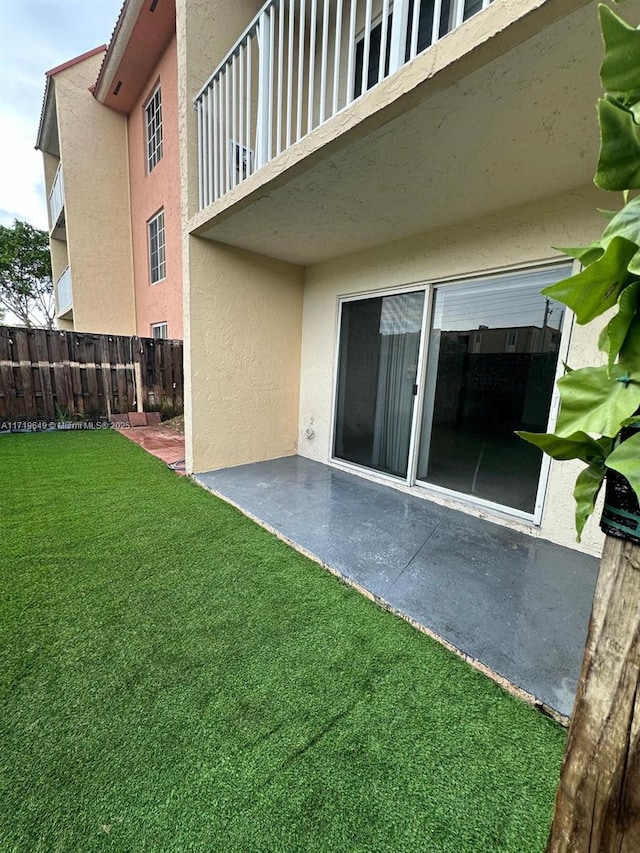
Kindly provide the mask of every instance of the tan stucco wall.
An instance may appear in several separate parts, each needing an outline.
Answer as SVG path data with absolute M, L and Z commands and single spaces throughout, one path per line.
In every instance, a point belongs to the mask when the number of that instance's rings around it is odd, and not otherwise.
M 129 115 L 128 126 L 131 209 L 137 335 L 150 336 L 152 323 L 167 322 L 169 338 L 183 338 L 182 277 L 182 239 L 181 230 L 178 122 L 177 59 L 175 36 L 151 73 L 141 96 Z M 163 156 L 149 174 L 147 168 L 145 105 L 159 83 L 161 88 L 163 139 Z M 160 210 L 164 208 L 166 252 L 166 278 L 156 284 L 150 285 L 148 235 L 148 220 Z
M 219 245 L 193 236 L 189 241 L 190 282 L 189 289 L 190 319 L 188 341 L 188 372 L 191 390 L 188 409 L 191 428 L 187 432 L 187 469 L 196 472 L 295 454 L 299 400 L 299 391 L 303 272 L 301 268 Z
M 103 55 L 97 54 L 57 73 L 54 78 L 58 130 L 65 185 L 67 247 L 72 280 L 74 329 L 98 333 L 133 334 L 135 330 L 127 155 L 126 118 L 104 107 L 93 98 L 88 88 L 95 82 Z
M 188 222 L 198 207 L 197 124 L 193 98 L 263 4 L 261 0 L 176 0 L 176 16 L 182 228 L 182 252 L 184 328 L 183 350 L 186 454 L 187 471 L 200 471 L 259 458 L 257 442 L 268 440 L 271 457 L 294 452 L 299 388 L 300 333 L 302 304 L 302 280 L 300 271 L 283 263 L 265 267 L 267 277 L 275 286 L 275 302 L 260 284 L 261 260 L 189 235 Z M 259 364 L 263 356 L 275 371 L 271 380 L 278 392 L 274 397 L 288 403 L 276 418 L 278 434 L 269 439 L 265 420 L 247 403 L 248 419 L 237 435 L 231 399 L 250 392 L 255 380 L 246 366 Z M 270 331 L 282 337 L 294 336 L 285 348 L 286 358 L 276 356 L 268 336 L 235 319 L 235 330 L 240 335 L 237 348 L 227 345 L 231 340 L 225 337 L 226 319 L 254 309 L 235 300 L 234 289 L 237 285 L 237 293 L 256 300 L 256 307 L 273 318 Z M 272 313 L 272 305 L 283 308 L 282 320 Z M 242 342 L 251 361 L 242 360 Z M 244 390 L 238 383 L 242 381 L 249 383 Z M 258 386 L 264 374 L 258 372 Z
M 603 221 L 595 208 L 612 202 L 604 194 L 589 187 L 482 220 L 468 222 L 451 229 L 433 232 L 307 268 L 304 292 L 303 331 L 298 453 L 325 463 L 330 459 L 338 304 L 338 296 L 440 280 L 454 280 L 460 277 L 561 258 L 551 245 L 586 245 L 601 233 Z M 497 517 L 466 504 L 451 501 L 429 494 L 434 499 L 565 545 L 575 547 L 573 481 L 580 465 L 553 462 L 541 527 Z M 597 349 L 597 331 L 574 325 L 568 360 L 574 369 L 602 359 Z M 581 549 L 598 554 L 602 541 L 595 514 L 584 531 Z M 313 439 L 306 438 L 305 432 L 310 426 L 314 432 Z

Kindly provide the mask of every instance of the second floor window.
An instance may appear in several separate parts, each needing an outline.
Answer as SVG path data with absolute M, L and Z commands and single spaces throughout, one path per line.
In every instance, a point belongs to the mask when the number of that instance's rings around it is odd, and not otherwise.
M 163 153 L 162 116 L 161 91 L 160 86 L 158 86 L 147 103 L 145 108 L 146 142 L 147 170 L 149 173 L 155 167 L 162 157 Z
M 148 223 L 149 263 L 151 285 L 158 282 L 166 277 L 165 238 L 164 210 L 160 210 Z

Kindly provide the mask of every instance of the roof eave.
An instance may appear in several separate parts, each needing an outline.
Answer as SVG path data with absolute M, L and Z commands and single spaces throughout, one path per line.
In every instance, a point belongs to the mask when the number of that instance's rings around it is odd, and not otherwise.
M 105 55 L 95 86 L 93 94 L 99 102 L 103 103 L 113 88 L 116 74 L 119 68 L 141 10 L 144 4 L 144 0 L 125 0 Z

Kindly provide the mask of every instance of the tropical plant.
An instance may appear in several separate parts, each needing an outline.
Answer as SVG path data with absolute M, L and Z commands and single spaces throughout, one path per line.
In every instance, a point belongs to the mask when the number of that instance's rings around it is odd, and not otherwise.
M 590 323 L 611 311 L 600 335 L 601 364 L 567 372 L 558 382 L 561 404 L 555 434 L 519 434 L 556 459 L 578 459 L 587 464 L 575 480 L 576 524 L 579 538 L 605 477 L 614 483 L 620 473 L 640 499 L 640 225 L 640 196 L 632 197 L 632 191 L 640 189 L 640 33 L 607 7 L 600 5 L 599 14 L 605 50 L 600 76 L 606 93 L 599 101 L 600 151 L 595 182 L 602 189 L 624 193 L 622 210 L 603 212 L 608 222 L 599 241 L 585 247 L 564 249 L 565 253 L 581 261 L 583 271 L 542 291 L 571 308 L 579 325 Z M 630 853 L 640 850 L 640 557 L 639 535 L 624 533 L 624 539 L 606 536 L 595 592 L 585 651 L 558 789 L 547 853 Z
M 630 191 L 640 188 L 640 32 L 629 25 L 608 7 L 601 5 L 599 11 L 605 50 L 601 71 L 601 80 L 606 93 L 598 102 L 601 144 L 595 183 L 599 188 L 623 193 L 624 206 L 619 211 L 602 211 L 608 222 L 599 241 L 585 247 L 560 249 L 567 255 L 579 260 L 584 269 L 578 274 L 544 289 L 543 294 L 563 303 L 573 311 L 577 324 L 589 324 L 609 310 L 615 311 L 599 337 L 599 349 L 606 355 L 606 364 L 573 370 L 567 367 L 565 375 L 558 380 L 561 406 L 554 434 L 519 432 L 520 436 L 557 460 L 579 459 L 586 463 L 575 483 L 576 525 L 579 541 L 586 521 L 594 509 L 596 499 L 608 469 L 622 473 L 640 499 L 640 431 L 623 442 L 619 440 L 621 429 L 640 422 L 637 412 L 640 407 L 640 197 L 630 198 Z

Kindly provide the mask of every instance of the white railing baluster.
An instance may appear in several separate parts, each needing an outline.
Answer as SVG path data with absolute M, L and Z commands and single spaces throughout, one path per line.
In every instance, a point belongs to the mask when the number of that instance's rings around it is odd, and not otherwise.
M 309 44 L 309 60 L 308 85 L 307 132 L 310 132 L 314 126 L 313 122 L 314 110 L 315 86 L 315 67 L 316 45 L 317 23 L 317 0 L 312 0 L 311 5 L 310 35 Z
M 326 93 L 328 54 L 329 20 L 329 12 L 330 0 L 323 0 L 323 20 L 322 37 L 321 60 L 320 100 L 319 117 L 319 123 L 321 124 L 325 121 L 326 111 Z
M 225 73 L 225 121 L 223 141 L 223 154 L 225 185 L 225 193 L 231 189 L 230 182 L 231 179 L 229 165 L 229 155 L 230 119 L 230 74 L 227 66 Z
M 208 135 L 208 89 L 207 94 L 203 100 L 202 126 L 203 140 L 203 190 L 204 204 L 206 205 L 211 202 L 208 192 L 209 160 L 210 152 L 210 138 Z
M 212 100 L 212 161 L 213 183 L 213 201 L 215 201 L 220 197 L 218 161 L 219 157 L 219 137 L 218 114 L 218 89 L 215 81 L 211 84 Z
M 244 133 L 244 121 L 245 87 L 244 74 L 245 68 L 244 55 L 245 47 L 243 44 L 239 50 L 238 58 L 239 70 L 238 109 L 238 145 L 239 143 L 238 155 L 239 175 L 238 180 L 241 182 L 246 176 L 246 169 L 243 164 L 246 160 L 247 145 Z
M 203 210 L 204 204 L 203 170 L 203 159 L 204 143 L 202 125 L 203 99 L 198 102 L 197 117 L 198 158 L 198 186 L 199 208 Z
M 346 86 L 347 84 L 346 104 L 350 104 L 353 99 L 355 86 L 355 51 L 357 4 L 357 0 L 351 0 L 350 17 L 348 40 L 349 48 L 348 56 L 347 79 Z
M 390 59 L 390 64 L 389 73 L 392 74 L 400 68 L 405 63 L 406 39 L 408 20 L 409 0 L 394 0 L 391 34 Z
M 282 149 L 282 124 L 283 102 L 284 42 L 284 2 L 277 7 L 278 21 L 278 40 L 277 99 L 276 132 L 276 155 L 281 153 Z
M 237 183 L 236 156 L 237 134 L 237 101 L 236 92 L 237 88 L 236 71 L 236 54 L 231 59 L 231 89 L 232 93 L 231 104 L 231 109 L 232 121 L 229 146 L 230 156 L 230 172 L 231 186 L 235 187 Z
M 247 174 L 251 174 L 255 167 L 255 162 L 252 163 L 251 152 L 253 149 L 255 155 L 255 149 L 252 144 L 251 133 L 252 92 L 252 57 L 253 45 L 255 41 L 255 36 L 249 39 L 247 47 L 247 62 L 246 93 L 246 130 L 247 146 L 248 150 L 247 155 Z
M 298 63 L 297 75 L 298 77 L 297 83 L 298 83 L 297 89 L 296 142 L 302 137 L 303 88 L 304 80 L 304 68 L 305 58 L 304 54 L 305 40 L 306 0 L 301 0 L 300 7 L 299 36 Z
M 219 179 L 219 188 L 220 196 L 224 195 L 225 191 L 224 167 L 224 88 L 222 78 L 218 77 L 216 81 L 216 85 L 218 90 L 218 104 L 219 148 L 217 152 Z
M 215 149 L 214 144 L 213 121 L 213 87 L 209 87 L 207 94 L 207 131 L 208 139 L 207 148 L 208 166 L 207 170 L 208 184 L 207 188 L 208 204 L 210 204 L 215 200 L 214 189 Z
M 295 11 L 294 0 L 289 0 L 288 38 L 287 81 L 286 112 L 286 148 L 290 147 L 292 136 L 292 129 L 291 125 L 292 119 L 293 83 L 294 29 L 294 13 Z
M 334 55 L 332 113 L 335 115 L 338 111 L 340 75 L 340 65 L 342 32 L 343 0 L 337 0 L 336 17 L 336 28 L 334 38 Z
M 411 37 L 410 48 L 410 59 L 415 58 L 417 51 L 419 27 L 420 2 L 414 2 L 414 7 L 413 8 Z
M 387 43 L 388 35 L 389 4 L 391 0 L 384 0 L 383 5 L 381 27 L 380 56 L 378 74 L 378 81 L 383 80 L 386 76 L 387 71 L 386 66 Z
M 363 61 L 362 74 L 362 79 L 360 92 L 363 94 L 368 90 L 368 72 L 370 52 L 371 32 L 372 6 L 372 0 L 367 0 L 366 5 L 364 39 Z
M 272 159 L 273 137 L 274 87 L 274 66 L 275 44 L 275 3 L 269 10 L 269 80 L 268 101 L 268 131 L 267 160 Z
M 257 39 L 258 43 L 258 106 L 256 122 L 256 167 L 259 168 L 268 161 L 268 143 L 267 138 L 270 108 L 269 103 L 269 84 L 270 62 L 269 52 L 270 38 L 269 32 L 270 26 L 270 18 L 268 13 L 264 12 L 260 20 Z
M 431 44 L 435 44 L 440 38 L 440 29 L 442 9 L 442 0 L 435 0 L 434 5 L 432 35 Z

